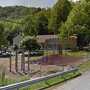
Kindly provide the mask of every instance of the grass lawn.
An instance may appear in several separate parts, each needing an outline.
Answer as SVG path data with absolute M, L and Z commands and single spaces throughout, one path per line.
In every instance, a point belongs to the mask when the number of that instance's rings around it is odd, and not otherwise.
M 80 72 L 82 72 L 82 73 L 87 71 L 90 70 L 90 60 L 85 62 L 84 63 L 79 65 L 78 67 L 79 67 Z
M 38 83 L 34 84 L 27 88 L 23 89 L 18 89 L 21 90 L 36 90 L 41 89 L 41 90 L 45 88 L 47 88 L 51 86 L 55 85 L 59 83 L 61 83 L 65 81 L 73 78 L 78 76 L 79 75 L 81 74 L 77 71 L 74 72 L 76 73 L 67 73 L 61 76 L 60 76 L 53 78 L 50 79 L 45 81 L 42 81 Z M 12 80 L 7 79 L 3 80 L 3 81 L 2 83 L 2 78 L 0 81 L 1 87 L 3 85 L 7 85 L 13 83 L 17 82 Z M 22 81 L 26 79 L 27 78 L 22 78 L 21 82 Z
M 30 87 L 23 89 L 19 89 L 22 90 L 42 90 L 48 88 L 52 86 L 63 82 L 76 77 L 80 75 L 82 75 L 77 71 L 74 72 L 76 73 L 68 73 L 62 76 L 57 76 L 59 77 L 52 78 L 48 80 L 39 82 L 39 83 L 31 85 Z
M 43 90 L 40 88 L 46 88 L 52 86 L 56 84 L 61 83 L 65 81 L 73 78 L 81 74 L 79 73 L 82 72 L 84 72 L 90 69 L 90 61 L 87 61 L 83 63 L 78 66 L 78 67 L 80 71 L 80 72 L 76 72 L 73 74 L 74 73 L 69 73 L 62 76 L 64 77 L 59 76 L 59 77 L 52 78 L 46 81 L 43 81 L 36 84 L 34 84 L 29 87 L 25 89 L 19 89 L 22 90 L 36 90 L 40 89 Z M 2 78 L 0 75 L 0 86 L 5 85 L 6 85 L 17 82 L 22 81 L 29 79 L 31 79 L 26 77 L 25 76 L 21 77 L 20 78 L 18 81 L 16 81 L 9 79 L 2 79 L 5 77 Z M 77 57 L 85 56 L 89 54 L 89 52 L 79 51 L 75 52 L 65 52 L 64 55 L 72 56 Z M 43 56 L 39 57 L 32 57 L 32 60 L 37 60 L 35 59 L 40 58 Z
M 43 57 L 44 56 L 34 56 L 30 58 L 31 60 L 32 61 L 36 61 Z
M 40 89 L 43 90 L 40 88 L 47 88 L 51 86 L 55 85 L 59 83 L 61 83 L 65 81 L 73 78 L 78 76 L 78 74 L 79 76 L 81 71 L 82 72 L 84 72 L 90 70 L 90 61 L 87 61 L 83 63 L 78 66 L 80 72 L 78 72 L 73 73 L 75 74 L 71 73 L 69 73 L 62 76 L 64 77 L 59 76 L 59 77 L 52 78 L 46 81 L 43 81 L 39 83 L 31 85 L 32 86 L 26 89 L 19 89 L 22 90 L 36 90 Z M 90 52 L 82 51 L 78 51 L 74 52 L 65 52 L 64 56 L 65 55 L 77 57 L 81 57 L 85 56 L 85 57 L 90 54 Z
M 15 83 L 23 81 L 31 79 L 29 78 L 31 77 L 25 76 L 27 75 L 22 76 L 16 80 L 17 79 L 14 80 L 0 75 L 0 86 L 3 86 L 8 85 L 14 83 Z
M 78 72 L 74 72 L 76 73 L 68 73 L 62 76 L 57 76 L 59 77 L 52 78 L 48 80 L 39 82 L 39 83 L 31 85 L 32 86 L 25 89 L 19 89 L 22 90 L 40 90 L 41 89 L 42 90 L 57 84 L 60 83 L 61 83 L 67 80 L 71 79 L 80 75 L 80 73 Z
M 79 57 L 88 56 L 86 55 L 90 54 L 90 52 L 82 51 L 66 51 L 62 53 L 66 56 L 70 56 Z
M 46 81 L 41 82 L 37 84 L 32 85 L 30 88 L 24 89 L 22 90 L 35 90 L 39 88 L 39 90 L 41 88 L 47 88 L 54 85 L 59 84 L 65 81 L 73 78 L 78 76 L 78 74 L 79 76 L 81 71 L 83 73 L 89 70 L 90 70 L 90 61 L 87 61 L 83 63 L 78 66 L 80 72 L 73 73 L 75 74 L 71 73 L 65 74 L 62 78 L 61 76 L 50 79 L 45 82 Z M 42 90 L 44 89 L 41 89 Z

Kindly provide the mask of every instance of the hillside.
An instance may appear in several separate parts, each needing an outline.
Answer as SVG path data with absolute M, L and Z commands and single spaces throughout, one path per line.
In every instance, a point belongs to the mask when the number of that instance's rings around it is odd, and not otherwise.
M 36 13 L 42 10 L 39 8 L 32 8 L 21 6 L 10 6 L 8 7 L 0 7 L 0 19 L 4 18 L 15 19 L 19 19 L 17 18 L 21 19 L 20 18 L 25 16 L 28 15 Z

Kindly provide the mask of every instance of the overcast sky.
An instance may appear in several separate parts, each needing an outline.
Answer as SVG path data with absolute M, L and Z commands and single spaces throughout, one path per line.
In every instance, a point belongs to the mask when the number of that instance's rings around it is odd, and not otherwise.
M 0 6 L 10 6 L 21 5 L 35 7 L 49 7 L 53 6 L 56 2 L 58 0 L 0 0 Z

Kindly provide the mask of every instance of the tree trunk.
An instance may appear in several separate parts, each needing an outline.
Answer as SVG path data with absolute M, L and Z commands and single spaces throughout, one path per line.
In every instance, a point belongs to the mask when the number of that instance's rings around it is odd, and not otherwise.
M 12 65 L 12 61 L 11 52 L 10 50 L 10 64 L 9 62 L 10 66 L 10 73 L 11 71 Z
M 59 47 L 59 51 L 58 51 L 61 56 L 62 54 L 62 47 Z
M 30 51 L 28 51 L 28 71 L 30 71 Z
M 22 51 L 21 62 L 21 72 L 22 70 L 24 74 L 25 72 L 25 58 L 24 51 Z
M 16 49 L 16 51 L 15 62 L 15 69 L 17 73 L 18 71 L 18 53 Z

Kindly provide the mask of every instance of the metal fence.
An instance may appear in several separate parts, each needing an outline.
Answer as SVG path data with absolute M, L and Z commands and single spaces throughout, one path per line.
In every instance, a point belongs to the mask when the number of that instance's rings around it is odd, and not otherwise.
M 72 68 L 71 70 L 67 70 L 62 72 L 58 72 L 54 74 L 52 74 L 45 76 L 33 79 L 21 82 L 9 85 L 1 87 L 0 86 L 0 90 L 17 90 L 21 88 L 25 88 L 26 86 L 26 88 L 31 86 L 33 84 L 38 83 L 38 82 L 47 80 L 51 78 L 58 77 L 56 76 L 61 76 L 65 74 L 70 73 L 70 72 L 74 73 L 76 73 L 74 72 L 79 70 L 76 68 Z

